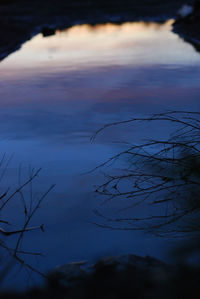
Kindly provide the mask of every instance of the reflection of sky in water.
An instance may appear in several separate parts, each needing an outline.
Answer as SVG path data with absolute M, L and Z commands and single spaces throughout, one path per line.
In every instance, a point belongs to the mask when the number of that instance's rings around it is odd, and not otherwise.
M 31 73 L 33 72 L 33 68 L 46 73 L 47 69 L 54 69 L 55 72 L 63 70 L 75 70 L 86 69 L 86 63 L 88 68 L 103 66 L 127 66 L 132 65 L 141 67 L 142 65 L 165 64 L 189 65 L 193 63 L 199 62 L 197 54 L 193 51 L 184 52 L 186 47 L 191 48 L 181 43 L 177 43 L 177 36 L 168 33 L 168 31 L 173 21 L 169 21 L 162 25 L 154 23 L 146 23 L 142 22 L 134 23 L 125 23 L 119 26 L 114 24 L 98 25 L 94 26 L 86 25 L 75 26 L 65 31 L 58 31 L 56 35 L 44 39 L 42 35 L 38 35 L 29 42 L 24 45 L 23 50 L 11 56 L 2 64 L 2 68 L 8 70 L 15 71 L 18 67 L 29 70 L 31 67 Z
M 13 163 L 7 174 L 10 179 L 9 185 L 15 180 L 17 174 L 16 165 L 21 162 L 25 165 L 31 164 L 36 167 L 42 167 L 43 171 L 37 186 L 43 190 L 52 183 L 56 183 L 56 189 L 49 197 L 44 210 L 39 211 L 38 218 L 47 225 L 48 229 L 45 234 L 34 233 L 25 240 L 27 246 L 47 253 L 47 258 L 41 261 L 44 268 L 74 260 L 95 258 L 104 254 L 133 252 L 139 254 L 150 254 L 162 257 L 164 240 L 157 240 L 137 233 L 104 231 L 84 222 L 91 218 L 91 208 L 96 204 L 92 188 L 99 178 L 97 173 L 88 177 L 79 175 L 103 161 L 119 149 L 119 145 L 110 143 L 113 141 L 130 140 L 130 136 L 134 138 L 151 136 L 152 129 L 144 130 L 141 125 L 140 131 L 120 128 L 105 131 L 97 140 L 95 144 L 91 144 L 89 139 L 94 131 L 106 123 L 129 118 L 133 115 L 142 115 L 170 109 L 198 110 L 200 89 L 200 57 L 189 44 L 185 43 L 170 31 L 171 21 L 161 25 L 150 23 L 127 23 L 120 25 L 76 26 L 47 38 L 38 35 L 23 46 L 21 50 L 11 55 L 0 64 L 0 129 L 1 151 L 9 154 L 14 153 Z M 157 134 L 162 134 L 168 128 L 157 128 Z

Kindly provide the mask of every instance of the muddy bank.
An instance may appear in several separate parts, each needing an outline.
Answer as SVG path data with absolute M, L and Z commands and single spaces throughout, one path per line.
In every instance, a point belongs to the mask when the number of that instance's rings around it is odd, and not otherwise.
M 45 0 L 47 1 L 31 0 L 27 1 L 21 0 L 5 0 L 0 2 L 0 61 L 8 55 L 19 48 L 26 41 L 36 34 L 43 31 L 44 35 L 51 35 L 55 29 L 61 29 L 69 27 L 75 24 L 89 23 L 91 24 L 111 22 L 115 23 L 128 21 L 141 20 L 146 20 L 150 19 L 156 21 L 165 21 L 166 19 L 175 17 L 177 10 L 184 2 L 183 0 L 174 1 L 170 0 L 166 2 L 158 0 L 142 0 L 144 1 L 134 0 L 116 1 L 112 0 L 106 1 L 102 0 L 94 1 L 83 1 L 77 0 L 72 2 L 60 0 Z

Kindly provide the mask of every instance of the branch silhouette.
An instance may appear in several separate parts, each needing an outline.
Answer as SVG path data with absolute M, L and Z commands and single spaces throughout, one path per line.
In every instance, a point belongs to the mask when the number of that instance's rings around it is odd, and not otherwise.
M 186 233 L 200 232 L 200 200 L 199 196 L 200 192 L 200 112 L 174 111 L 169 111 L 164 113 L 151 115 L 150 117 L 138 118 L 134 118 L 127 120 L 108 124 L 98 130 L 92 138 L 92 142 L 97 138 L 98 134 L 102 133 L 106 128 L 123 124 L 132 123 L 133 127 L 135 123 L 158 123 L 160 127 L 164 124 L 172 124 L 172 131 L 169 137 L 166 139 L 159 140 L 155 138 L 138 144 L 132 144 L 122 151 L 113 156 L 91 171 L 96 171 L 107 166 L 104 182 L 96 188 L 96 192 L 105 198 L 104 203 L 115 200 L 121 200 L 124 204 L 129 203 L 127 207 L 121 209 L 119 212 L 129 211 L 130 216 L 122 217 L 105 216 L 102 212 L 95 210 L 95 215 L 101 218 L 100 223 L 96 222 L 96 225 L 112 229 L 137 230 L 143 230 L 157 234 Z M 139 205 L 144 205 L 140 216 L 134 214 L 134 209 Z M 121 167 L 120 160 L 127 160 L 127 167 Z M 117 163 L 117 169 L 113 168 L 113 163 Z M 147 214 L 144 216 L 144 210 Z
M 44 225 L 42 224 L 35 226 L 30 226 L 29 224 L 44 200 L 47 196 L 52 190 L 56 185 L 51 185 L 33 204 L 33 192 L 32 183 L 38 176 L 42 169 L 40 168 L 36 170 L 32 169 L 29 169 L 29 177 L 21 184 L 21 167 L 19 170 L 18 184 L 20 185 L 13 191 L 11 193 L 9 188 L 0 195 L 0 213 L 1 217 L 7 205 L 11 200 L 17 200 L 21 198 L 24 212 L 24 224 L 21 225 L 21 228 L 17 229 L 16 228 L 9 230 L 4 228 L 0 226 L 0 234 L 6 238 L 10 237 L 14 235 L 18 235 L 16 243 L 14 248 L 10 248 L 10 246 L 6 245 L 7 242 L 0 239 L 0 245 L 4 250 L 8 252 L 10 256 L 28 269 L 37 273 L 43 276 L 45 276 L 43 273 L 29 263 L 25 261 L 24 256 L 42 256 L 44 255 L 38 252 L 30 252 L 25 250 L 21 248 L 24 234 L 35 230 L 39 230 L 44 231 Z M 0 175 L 1 179 L 4 176 L 8 166 L 8 160 L 10 163 L 10 159 L 6 160 L 6 155 L 4 155 L 0 162 L 0 169 L 2 172 Z M 4 219 L 0 219 L 0 223 L 6 227 L 11 227 L 11 222 Z M 26 194 L 24 192 L 26 187 L 29 187 L 30 191 L 30 196 L 28 199 Z M 0 271 L 0 276 L 2 276 Z M 19 195 L 19 197 L 16 196 Z

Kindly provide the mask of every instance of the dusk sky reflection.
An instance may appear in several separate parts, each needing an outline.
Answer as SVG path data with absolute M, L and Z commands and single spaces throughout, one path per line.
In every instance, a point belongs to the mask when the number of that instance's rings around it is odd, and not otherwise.
M 126 23 L 119 25 L 112 24 L 98 25 L 93 26 L 89 25 L 78 25 L 63 31 L 57 31 L 56 35 L 44 38 L 41 33 L 23 45 L 21 50 L 11 55 L 1 63 L 1 69 L 10 76 L 16 71 L 20 70 L 31 70 L 31 75 L 36 71 L 46 72 L 50 70 L 56 72 L 63 70 L 84 70 L 89 68 L 115 66 L 144 66 L 157 64 L 180 65 L 189 65 L 199 63 L 199 59 L 198 54 L 193 51 L 192 47 L 181 42 L 177 36 L 169 31 L 174 20 L 170 20 L 163 24 L 139 22 L 135 23 Z M 23 73 L 18 73 L 19 77 L 23 76 Z
M 152 130 L 141 127 L 139 131 L 129 127 L 125 129 L 121 127 L 106 131 L 97 138 L 95 144 L 90 144 L 90 138 L 94 132 L 106 123 L 123 120 L 135 116 L 176 109 L 181 110 L 199 110 L 200 80 L 200 55 L 192 47 L 170 31 L 172 20 L 162 24 L 138 22 L 119 25 L 108 24 L 92 26 L 86 25 L 75 26 L 64 31 L 57 31 L 56 35 L 44 38 L 39 34 L 22 46 L 20 50 L 12 54 L 0 63 L 0 129 L 1 153 L 14 154 L 12 165 L 8 172 L 9 181 L 4 181 L 5 185 L 15 181 L 19 163 L 22 163 L 24 168 L 28 165 L 44 168 L 38 186 L 44 188 L 51 183 L 56 183 L 56 189 L 49 197 L 45 211 L 45 216 L 40 213 L 38 220 L 46 223 L 49 228 L 38 243 L 36 234 L 31 242 L 30 234 L 24 242 L 28 246 L 32 245 L 37 250 L 45 251 L 47 258 L 42 262 L 45 269 L 68 261 L 95 258 L 104 254 L 133 252 L 137 254 L 148 254 L 163 258 L 166 240 L 153 240 L 139 235 L 136 241 L 134 232 L 121 232 L 103 231 L 86 223 L 91 216 L 91 209 L 97 204 L 94 198 L 93 187 L 100 180 L 99 173 L 88 177 L 80 175 L 98 165 L 120 149 L 119 142 L 136 140 L 142 137 L 151 137 Z M 156 128 L 158 136 L 164 134 L 169 128 Z

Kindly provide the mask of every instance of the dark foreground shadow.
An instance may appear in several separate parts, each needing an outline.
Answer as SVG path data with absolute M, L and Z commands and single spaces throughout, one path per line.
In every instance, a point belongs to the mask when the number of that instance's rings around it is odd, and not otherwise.
M 25 293 L 13 293 L 1 294 L 1 298 L 70 298 L 68 299 L 77 298 L 87 299 L 94 298 L 100 299 L 109 298 L 123 299 L 130 298 L 140 299 L 147 298 L 162 298 L 166 299 L 185 298 L 196 298 L 196 294 L 200 292 L 199 276 L 200 278 L 200 268 L 194 268 L 186 266 L 169 266 L 155 259 L 148 257 L 144 258 L 132 255 L 115 258 L 109 258 L 101 260 L 94 265 L 88 268 L 84 267 L 84 263 L 80 263 L 72 264 L 59 268 L 48 276 L 45 287 L 41 289 L 34 289 Z

